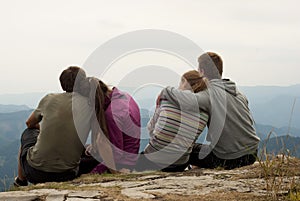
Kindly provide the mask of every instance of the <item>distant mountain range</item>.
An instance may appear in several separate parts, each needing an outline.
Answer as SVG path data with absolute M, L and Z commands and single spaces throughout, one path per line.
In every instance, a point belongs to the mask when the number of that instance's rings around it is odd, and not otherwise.
M 32 108 L 30 108 L 26 105 L 4 105 L 0 104 L 0 113 L 8 113 L 22 111 L 26 110 L 30 110 Z
M 242 86 L 238 87 L 240 91 L 246 95 L 256 123 L 266 125 L 271 125 L 278 128 L 291 126 L 300 130 L 300 84 L 296 85 L 280 87 L 282 86 Z M 0 94 L 0 104 L 26 105 L 31 108 L 35 108 L 40 100 L 46 93 L 44 91 L 39 93 L 10 94 Z M 157 86 L 151 87 L 141 89 L 136 92 L 133 88 L 120 87 L 124 90 L 132 93 L 141 108 L 145 108 L 149 110 L 153 109 L 157 95 L 161 89 Z M 1 113 L 1 106 L 0 111 Z
M 300 129 L 292 127 L 283 127 L 277 128 L 273 126 L 260 124 L 255 124 L 255 126 L 257 134 L 261 139 L 262 140 L 266 139 L 269 137 L 276 137 L 283 136 L 287 135 L 295 137 L 300 137 Z
M 274 155 L 274 156 L 278 154 L 283 154 L 286 156 L 293 156 L 299 158 L 300 158 L 300 137 L 285 136 L 281 136 L 279 137 L 275 137 L 261 141 L 259 147 L 259 153 L 260 151 L 259 157 L 263 159 L 265 158 L 264 151 L 263 151 L 265 148 L 266 152 L 266 153 Z
M 4 190 L 8 190 L 13 181 L 13 179 L 17 174 L 18 154 L 19 149 L 20 145 L 20 140 L 15 140 L 11 142 L 6 142 L 5 144 L 1 143 L 1 138 L 0 141 L 0 192 Z
M 36 107 L 38 103 L 46 93 L 44 92 L 37 92 L 35 93 L 29 93 L 11 94 L 0 94 L 0 104 L 7 105 L 25 105 L 31 108 L 35 108 Z
M 277 97 L 291 96 L 292 97 L 300 97 L 300 84 L 296 84 L 298 85 L 284 86 L 242 86 L 238 87 L 243 93 L 247 95 L 248 99 L 255 103 L 256 104 L 266 103 Z
M 300 129 L 300 83 L 299 85 L 287 86 L 288 87 L 268 86 L 246 87 L 240 87 L 240 91 L 241 91 L 248 97 L 250 107 L 252 111 L 255 121 L 259 124 L 271 125 L 278 128 L 283 127 L 287 127 L 289 126 Z
M 30 110 L 26 110 L 22 111 L 7 113 L 0 113 L 0 142 L 10 142 L 17 139 L 20 139 L 21 132 L 26 128 L 26 124 L 25 123 L 27 119 L 32 111 L 31 108 Z

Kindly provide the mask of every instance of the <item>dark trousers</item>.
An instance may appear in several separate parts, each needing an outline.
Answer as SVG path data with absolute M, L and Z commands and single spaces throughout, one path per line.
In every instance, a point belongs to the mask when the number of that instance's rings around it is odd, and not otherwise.
M 199 159 L 199 153 L 201 149 L 204 146 L 209 146 L 207 145 L 199 144 L 195 144 L 193 147 L 192 152 L 190 156 L 189 163 L 196 166 L 203 168 L 209 168 L 213 169 L 214 168 L 221 167 L 225 169 L 232 169 L 236 168 L 253 164 L 256 160 L 257 156 L 257 152 L 245 155 L 241 157 L 234 159 L 221 159 L 216 156 L 212 151 L 206 156 L 202 159 Z
M 96 159 L 92 156 L 90 155 L 86 155 L 85 150 L 85 148 L 82 154 L 79 166 L 79 176 L 83 174 L 87 174 L 91 172 L 94 168 L 102 162 L 104 161 L 100 158 Z M 117 171 L 123 168 L 130 169 L 128 170 L 133 170 L 135 166 L 131 165 L 122 164 L 117 161 L 115 163 Z
M 135 170 L 137 171 L 154 170 L 160 170 L 164 172 L 181 172 L 185 170 L 185 169 L 188 165 L 188 163 L 180 165 L 173 164 L 167 165 L 157 164 L 154 162 L 150 160 L 145 156 L 144 152 L 141 152 L 139 155 L 136 165 Z
M 80 160 L 79 169 L 79 176 L 83 174 L 87 174 L 91 172 L 100 162 L 97 160 L 92 156 L 86 155 L 85 153 L 85 149 L 84 152 L 83 152 Z
M 34 184 L 38 183 L 51 182 L 58 182 L 71 180 L 77 177 L 78 169 L 74 169 L 63 172 L 45 172 L 37 169 L 30 166 L 26 158 L 27 156 L 28 149 L 36 144 L 38 135 L 39 135 L 39 130 L 37 129 L 25 129 L 21 137 L 21 146 L 20 163 L 24 174 L 29 182 Z

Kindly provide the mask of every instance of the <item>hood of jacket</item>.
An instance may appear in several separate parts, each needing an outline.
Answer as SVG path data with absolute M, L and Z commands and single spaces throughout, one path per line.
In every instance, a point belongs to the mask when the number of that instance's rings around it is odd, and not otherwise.
M 210 84 L 214 86 L 213 87 L 219 88 L 226 91 L 227 92 L 235 96 L 237 95 L 237 89 L 236 84 L 232 81 L 228 79 L 212 79 L 211 81 L 210 79 Z

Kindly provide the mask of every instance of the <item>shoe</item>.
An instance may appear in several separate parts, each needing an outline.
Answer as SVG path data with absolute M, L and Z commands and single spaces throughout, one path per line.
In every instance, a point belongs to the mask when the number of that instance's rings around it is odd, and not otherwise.
M 24 180 L 21 180 L 17 177 L 15 177 L 13 185 L 16 187 L 25 186 L 29 185 L 28 184 L 28 181 L 26 180 L 22 181 Z
M 187 170 L 189 170 L 193 169 L 192 165 L 188 165 L 187 168 Z

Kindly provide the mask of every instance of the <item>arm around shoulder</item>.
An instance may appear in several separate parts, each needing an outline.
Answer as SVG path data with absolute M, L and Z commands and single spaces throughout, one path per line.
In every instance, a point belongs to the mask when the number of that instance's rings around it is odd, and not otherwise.
M 200 109 L 203 109 L 207 111 L 210 103 L 209 99 L 209 95 L 207 91 L 208 90 L 197 92 L 199 93 L 194 93 L 188 90 L 180 90 L 173 87 L 167 87 L 162 90 L 161 95 L 162 98 L 165 98 L 171 103 L 183 110 L 190 111 L 196 111 Z

